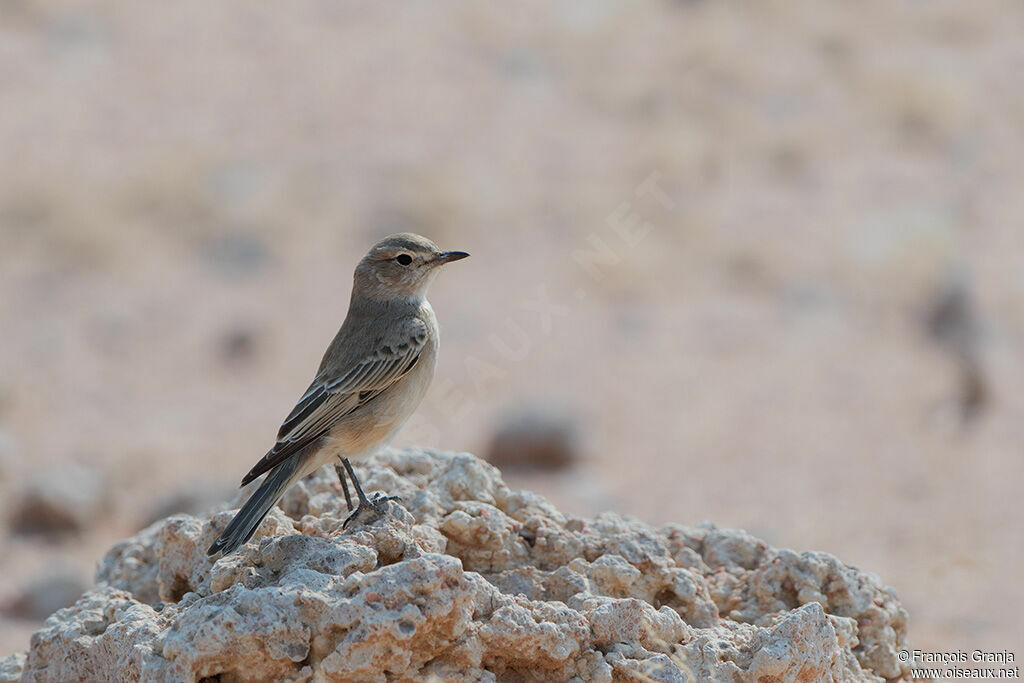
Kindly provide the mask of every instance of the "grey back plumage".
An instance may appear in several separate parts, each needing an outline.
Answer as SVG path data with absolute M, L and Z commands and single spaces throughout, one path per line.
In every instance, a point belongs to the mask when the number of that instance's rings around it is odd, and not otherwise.
M 384 302 L 364 298 L 353 294 L 348 316 L 323 357 L 317 375 L 281 426 L 276 445 L 243 477 L 242 484 L 247 484 L 323 436 L 342 418 L 370 402 L 383 391 L 406 375 L 415 365 L 429 337 L 429 326 L 423 315 L 422 304 L 405 300 Z M 361 329 L 361 334 L 350 333 L 351 329 Z

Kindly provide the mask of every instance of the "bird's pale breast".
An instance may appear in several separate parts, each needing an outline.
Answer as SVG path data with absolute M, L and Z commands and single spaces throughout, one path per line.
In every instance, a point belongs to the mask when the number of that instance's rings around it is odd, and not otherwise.
M 429 337 L 415 366 L 401 379 L 368 404 L 341 419 L 327 435 L 325 446 L 317 459 L 322 463 L 329 462 L 339 455 L 345 457 L 356 459 L 370 455 L 393 438 L 417 408 L 425 395 L 434 374 L 437 359 L 439 338 L 436 320 L 428 302 L 424 302 L 424 317 L 429 329 Z

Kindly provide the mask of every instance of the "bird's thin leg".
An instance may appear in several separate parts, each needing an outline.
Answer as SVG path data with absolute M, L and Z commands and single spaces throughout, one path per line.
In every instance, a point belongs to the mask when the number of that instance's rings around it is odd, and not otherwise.
M 381 504 L 390 500 L 397 500 L 400 498 L 396 496 L 377 495 L 372 502 L 366 497 L 350 463 L 348 458 L 342 458 L 341 462 L 354 486 L 359 503 L 355 511 L 347 518 L 343 524 L 344 528 L 363 511 L 369 509 L 379 516 L 386 514 L 386 509 Z
M 347 483 L 345 472 L 339 464 L 335 464 L 335 468 L 346 500 L 347 509 L 351 512 L 353 510 L 353 506 L 351 497 Z
M 342 463 L 346 471 L 354 486 L 359 501 L 360 507 L 367 506 L 372 507 L 372 505 L 365 495 L 352 467 L 348 458 L 342 458 Z

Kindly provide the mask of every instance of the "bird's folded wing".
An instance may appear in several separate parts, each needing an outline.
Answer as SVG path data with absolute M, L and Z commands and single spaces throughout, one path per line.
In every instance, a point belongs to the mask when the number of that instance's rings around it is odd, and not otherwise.
M 371 354 L 354 364 L 318 375 L 281 426 L 276 444 L 252 469 L 242 480 L 243 486 L 323 436 L 342 418 L 364 405 L 407 374 L 415 365 L 427 341 L 426 326 L 418 319 L 401 337 L 402 341 L 391 344 L 383 344 Z

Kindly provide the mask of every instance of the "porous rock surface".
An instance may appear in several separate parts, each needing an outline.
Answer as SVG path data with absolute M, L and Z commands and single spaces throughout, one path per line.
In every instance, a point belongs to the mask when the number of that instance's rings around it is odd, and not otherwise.
M 0 680 L 335 681 L 437 680 L 590 681 L 874 681 L 907 676 L 896 654 L 904 644 L 906 614 L 893 592 L 872 576 L 823 553 L 777 550 L 741 531 L 672 525 L 656 528 L 610 513 L 589 521 L 563 514 L 533 492 L 509 490 L 495 468 L 472 456 L 416 450 L 382 452 L 359 470 L 365 487 L 403 496 L 403 504 L 391 503 L 388 517 L 342 530 L 346 512 L 334 471 L 326 468 L 293 487 L 263 523 L 254 540 L 232 555 L 211 561 L 204 552 L 232 516 L 230 509 L 205 517 L 172 515 L 113 547 L 98 567 L 98 585 L 73 606 L 57 611 L 32 638 L 29 652 L 0 660 Z

